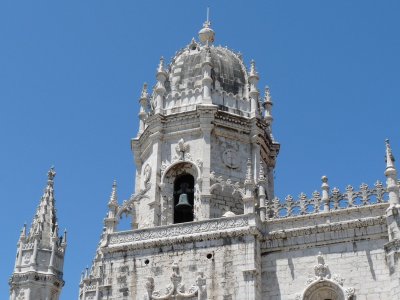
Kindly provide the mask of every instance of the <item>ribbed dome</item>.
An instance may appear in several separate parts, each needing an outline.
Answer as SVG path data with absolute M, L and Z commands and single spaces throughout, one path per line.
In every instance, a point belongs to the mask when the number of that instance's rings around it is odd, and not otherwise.
M 193 41 L 188 47 L 180 51 L 175 57 L 171 63 L 170 68 L 170 76 L 165 84 L 167 92 L 174 91 L 180 92 L 184 90 L 191 89 L 202 86 L 202 64 L 205 60 L 208 48 L 210 52 L 212 68 L 211 77 L 213 80 L 212 87 L 236 95 L 242 92 L 246 83 L 246 69 L 241 59 L 240 55 L 236 54 L 229 49 L 218 46 L 201 46 Z

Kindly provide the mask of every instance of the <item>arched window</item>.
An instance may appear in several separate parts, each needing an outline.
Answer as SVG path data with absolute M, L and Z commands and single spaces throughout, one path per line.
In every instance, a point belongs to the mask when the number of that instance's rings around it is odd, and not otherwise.
M 174 223 L 180 223 L 189 222 L 193 221 L 194 217 L 193 211 L 194 199 L 194 177 L 189 174 L 182 174 L 175 179 L 174 184 Z

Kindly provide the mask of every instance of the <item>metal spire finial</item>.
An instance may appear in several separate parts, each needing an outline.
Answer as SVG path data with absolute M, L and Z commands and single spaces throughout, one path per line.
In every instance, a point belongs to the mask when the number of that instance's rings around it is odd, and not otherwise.
M 215 33 L 211 27 L 210 28 L 211 24 L 209 17 L 209 7 L 207 7 L 207 18 L 205 22 L 203 23 L 203 27 L 199 32 L 199 38 L 202 43 L 208 45 L 214 43 Z

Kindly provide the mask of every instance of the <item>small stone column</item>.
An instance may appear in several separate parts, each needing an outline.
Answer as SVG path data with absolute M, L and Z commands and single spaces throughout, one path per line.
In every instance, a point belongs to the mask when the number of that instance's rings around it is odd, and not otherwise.
M 139 120 L 140 120 L 139 125 L 139 130 L 138 135 L 142 134 L 145 128 L 145 121 L 147 118 L 146 108 L 148 100 L 147 85 L 148 84 L 144 83 L 139 101 L 140 105 Z
M 154 90 L 156 95 L 155 102 L 155 114 L 158 114 L 162 112 L 164 95 L 166 91 L 164 84 L 166 80 L 168 75 L 164 68 L 164 59 L 165 58 L 161 57 L 156 76 L 157 82 L 156 86 Z
M 249 95 L 251 103 L 251 117 L 255 117 L 256 116 L 258 100 L 259 96 L 259 90 L 258 92 L 257 85 L 259 80 L 259 76 L 256 70 L 255 66 L 255 62 L 256 61 L 252 60 L 248 79 L 250 84 L 250 88 Z
M 329 212 L 330 210 L 329 194 L 329 190 L 330 188 L 328 184 L 328 179 L 326 176 L 322 176 L 321 181 L 322 179 L 322 183 L 321 187 L 322 191 L 322 195 L 321 199 L 324 205 L 324 212 Z

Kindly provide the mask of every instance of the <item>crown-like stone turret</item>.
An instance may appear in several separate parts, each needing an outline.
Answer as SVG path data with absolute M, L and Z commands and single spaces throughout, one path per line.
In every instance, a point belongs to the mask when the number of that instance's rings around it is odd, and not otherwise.
M 66 247 L 66 230 L 63 237 L 58 237 L 58 228 L 55 205 L 54 190 L 54 178 L 56 174 L 53 167 L 49 171 L 47 185 L 38 207 L 28 234 L 26 233 L 26 224 L 21 231 L 20 237 L 17 246 L 18 247 L 15 268 L 13 274 L 10 279 L 10 300 L 23 299 L 29 300 L 46 299 L 58 299 L 64 284 L 63 277 L 63 270 L 64 258 Z

